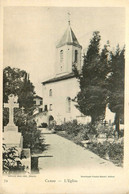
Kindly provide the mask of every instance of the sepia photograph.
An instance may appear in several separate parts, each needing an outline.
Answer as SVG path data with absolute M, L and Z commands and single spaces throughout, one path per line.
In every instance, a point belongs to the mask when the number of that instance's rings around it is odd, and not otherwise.
M 72 173 L 78 175 L 83 183 L 92 178 L 93 182 L 97 179 L 110 181 L 115 178 L 115 173 L 122 173 L 124 168 L 124 162 L 125 106 L 125 66 L 126 38 L 125 34 L 126 30 L 126 16 L 125 7 L 98 7 L 50 6 L 5 6 L 3 9 L 3 101 L 2 142 L 2 171 L 3 177 L 34 177 L 42 176 L 45 183 L 62 184 L 66 183 L 77 184 L 80 180 L 71 175 Z M 69 174 L 62 179 L 52 178 L 44 174 L 56 174 L 63 177 L 63 172 Z M 85 190 L 81 189 L 79 193 L 89 193 Z M 111 188 L 108 188 L 104 193 L 109 193 Z M 69 193 L 64 189 L 61 193 Z M 21 193 L 31 193 L 26 191 Z

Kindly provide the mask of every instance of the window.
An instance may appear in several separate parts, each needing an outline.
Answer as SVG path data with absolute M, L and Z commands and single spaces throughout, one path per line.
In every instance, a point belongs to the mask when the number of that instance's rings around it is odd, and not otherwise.
M 79 51 L 75 50 L 75 61 L 77 64 L 78 60 L 78 52 Z
M 42 108 L 39 108 L 39 113 L 43 112 L 42 111 Z
M 49 111 L 52 111 L 52 104 L 50 104 L 49 107 Z
M 69 113 L 71 112 L 71 98 L 69 97 L 67 97 L 66 102 L 66 112 Z
M 36 104 L 36 101 L 34 101 L 34 104 Z
M 42 99 L 40 102 L 40 105 L 42 105 Z
M 63 50 L 61 50 L 60 53 L 60 71 L 62 71 L 63 67 Z
M 61 50 L 60 53 L 60 61 L 62 64 L 63 60 L 63 50 Z
M 49 96 L 52 96 L 52 89 L 50 89 L 49 92 Z
M 49 110 L 47 109 L 47 105 L 44 106 L 44 111 L 45 111 Z

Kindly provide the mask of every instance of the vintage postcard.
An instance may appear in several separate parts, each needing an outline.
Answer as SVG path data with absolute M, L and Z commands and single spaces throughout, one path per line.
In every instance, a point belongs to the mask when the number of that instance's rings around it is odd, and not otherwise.
M 128 113 L 129 105 L 129 69 L 128 65 L 129 61 L 129 16 L 129 1 L 82 1 L 78 2 L 73 0 L 67 1 L 26 1 L 11 1 L 1 1 L 1 13 L 0 17 L 1 33 L 0 39 L 1 43 L 1 103 L 1 175 L 0 194 L 8 194 L 59 193 L 114 194 L 125 194 L 129 192 L 129 133 L 128 129 L 129 125 Z

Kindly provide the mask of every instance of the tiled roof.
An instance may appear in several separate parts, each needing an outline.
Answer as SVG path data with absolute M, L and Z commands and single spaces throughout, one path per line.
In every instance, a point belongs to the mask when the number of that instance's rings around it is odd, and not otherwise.
M 50 79 L 43 82 L 42 83 L 43 85 L 51 83 L 60 81 L 65 80 L 70 78 L 74 78 L 75 77 L 74 73 L 68 73 L 70 74 L 63 75 L 59 77 L 55 77 Z
M 37 95 L 33 97 L 36 98 L 41 99 L 43 98 Z
M 69 25 L 67 29 L 59 42 L 56 47 L 58 48 L 62 46 L 67 44 L 68 45 L 72 45 L 77 46 L 81 48 L 83 47 L 79 44 L 79 43 L 70 25 Z

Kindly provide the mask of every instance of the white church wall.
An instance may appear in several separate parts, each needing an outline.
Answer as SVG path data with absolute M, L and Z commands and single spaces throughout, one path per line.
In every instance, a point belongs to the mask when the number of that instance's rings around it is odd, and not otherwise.
M 76 64 L 79 70 L 81 69 L 81 48 L 71 45 L 65 45 L 57 49 L 56 57 L 57 57 L 55 68 L 55 74 L 58 75 L 62 74 L 63 73 L 68 73 L 72 72 L 72 66 L 75 61 L 75 50 L 77 51 L 78 55 L 77 63 Z M 60 52 L 63 51 L 63 60 L 61 63 L 60 58 Z
M 75 107 L 75 103 L 71 101 L 71 111 L 69 112 L 68 113 L 66 105 L 67 107 L 66 101 L 67 103 L 66 99 L 69 97 L 72 99 L 74 99 L 79 90 L 79 85 L 76 78 L 72 78 L 70 79 L 64 80 L 57 82 L 46 84 L 47 85 L 43 86 L 44 88 L 44 93 L 43 97 L 44 101 L 44 105 L 47 105 L 49 113 L 49 115 L 52 115 L 57 122 L 62 122 L 72 120 L 77 118 L 75 117 L 80 115 L 80 111 Z M 51 88 L 52 90 L 52 96 L 49 96 L 49 92 Z M 52 105 L 52 110 L 50 110 L 50 105 Z
M 57 122 L 59 124 L 64 122 L 65 121 L 69 121 L 75 119 L 77 119 L 79 123 L 81 123 L 85 124 L 90 122 L 91 121 L 91 117 L 86 116 L 88 117 L 82 116 L 82 115 L 79 110 L 75 107 L 76 102 L 71 101 L 71 110 L 69 113 L 67 110 L 67 105 L 66 101 L 67 97 L 69 97 L 73 100 L 79 91 L 79 83 L 78 83 L 76 78 L 72 78 L 70 79 L 64 80 L 57 82 L 47 84 L 44 86 L 43 87 L 43 96 L 44 102 L 43 106 L 46 105 L 47 105 L 48 109 L 48 115 L 52 115 Z M 113 123 L 115 114 L 109 110 L 108 105 L 107 105 L 105 114 L 105 118 L 106 122 L 111 123 Z M 49 96 L 49 92 L 51 88 L 52 90 L 52 96 Z M 52 104 L 52 110 L 49 110 L 50 104 Z
M 55 73 L 60 75 L 62 73 L 71 72 L 72 68 L 72 45 L 65 45 L 57 49 L 57 53 L 56 54 L 57 58 L 55 68 Z M 60 52 L 63 51 L 63 59 L 61 63 L 60 59 Z M 62 65 L 62 70 L 61 68 Z

